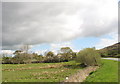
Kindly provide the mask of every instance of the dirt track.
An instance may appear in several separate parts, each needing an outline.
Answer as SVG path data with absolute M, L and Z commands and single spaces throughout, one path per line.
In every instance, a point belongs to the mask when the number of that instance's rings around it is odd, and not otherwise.
M 88 66 L 90 67 L 86 67 L 85 69 L 80 70 L 75 74 L 69 77 L 67 77 L 69 78 L 64 81 L 65 82 L 82 82 L 86 79 L 87 75 L 88 77 L 90 73 L 97 70 L 99 67 L 95 66 Z

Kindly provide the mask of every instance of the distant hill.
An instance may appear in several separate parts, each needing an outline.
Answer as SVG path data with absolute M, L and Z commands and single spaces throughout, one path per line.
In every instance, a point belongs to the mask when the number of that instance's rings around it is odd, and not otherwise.
M 108 49 L 106 50 L 118 50 L 120 46 L 120 42 L 117 43 L 110 46 L 108 46 L 100 50 Z
M 120 42 L 117 43 L 110 46 L 108 46 L 102 49 L 100 49 L 100 52 L 102 57 L 120 57 Z

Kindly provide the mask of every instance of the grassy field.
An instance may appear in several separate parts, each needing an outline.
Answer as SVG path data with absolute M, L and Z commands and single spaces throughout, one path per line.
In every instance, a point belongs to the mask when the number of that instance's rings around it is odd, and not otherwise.
M 1 73 L 3 73 L 2 76 L 2 81 L 5 82 L 58 82 L 63 81 L 66 77 L 67 76 L 68 76 L 75 73 L 76 72 L 81 69 L 82 69 L 77 62 L 76 64 L 75 61 L 69 61 L 71 62 L 53 63 L 46 63 L 30 64 L 3 64 L 2 67 L 3 72 Z
M 79 65 L 79 63 L 75 63 L 75 61 L 69 61 L 71 62 L 54 63 L 46 63 L 30 64 L 3 64 L 2 67 L 3 72 L 2 77 L 2 81 L 7 82 L 58 82 L 63 81 L 66 77 L 71 75 L 75 73 L 79 70 L 82 69 Z M 94 72 L 89 76 L 87 78 L 85 81 L 86 82 L 118 82 L 118 63 L 117 61 L 109 60 L 102 59 L 102 65 L 98 70 Z
M 102 59 L 102 64 L 101 68 L 94 72 L 88 77 L 87 78 L 85 82 L 118 82 L 118 62 L 116 61 L 110 60 Z

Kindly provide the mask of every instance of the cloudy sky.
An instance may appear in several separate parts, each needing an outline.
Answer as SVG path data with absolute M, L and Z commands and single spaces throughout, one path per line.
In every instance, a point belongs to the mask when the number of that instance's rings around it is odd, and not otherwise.
M 59 48 L 67 46 L 71 47 L 74 51 L 78 51 L 84 48 L 89 47 L 95 47 L 98 49 L 111 45 L 118 42 L 118 36 L 117 38 L 118 30 L 118 0 L 81 0 L 77 1 L 77 0 L 72 1 L 72 0 L 67 1 L 67 0 L 56 1 L 50 0 L 46 2 L 40 1 L 42 2 L 34 2 L 31 0 L 32 2 L 7 2 L 7 1 L 2 3 L 2 48 L 3 52 L 7 52 L 10 53 L 15 50 L 20 48 L 21 45 L 28 44 L 32 46 L 30 50 L 34 52 L 41 53 L 48 50 L 57 51 Z

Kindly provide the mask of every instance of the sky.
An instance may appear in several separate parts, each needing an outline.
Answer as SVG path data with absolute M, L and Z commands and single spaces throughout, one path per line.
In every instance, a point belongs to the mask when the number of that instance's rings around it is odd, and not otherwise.
M 77 52 L 84 48 L 91 47 L 96 47 L 96 49 L 100 49 L 118 42 L 118 0 L 68 0 L 61 0 L 57 1 L 53 0 L 41 1 L 40 2 L 31 0 L 26 2 L 24 2 L 25 0 L 20 1 L 22 2 L 6 2 L 9 0 L 4 0 L 6 1 L 2 3 L 2 52 L 7 53 L 13 53 L 15 50 L 20 49 L 21 46 L 27 44 L 31 46 L 30 52 L 35 52 L 39 54 L 43 53 L 47 51 L 51 51 L 55 52 L 55 53 L 59 51 L 61 47 L 71 47 L 72 50 Z

